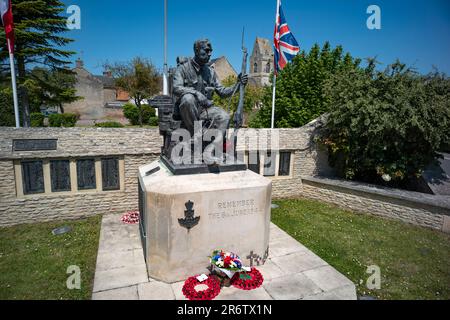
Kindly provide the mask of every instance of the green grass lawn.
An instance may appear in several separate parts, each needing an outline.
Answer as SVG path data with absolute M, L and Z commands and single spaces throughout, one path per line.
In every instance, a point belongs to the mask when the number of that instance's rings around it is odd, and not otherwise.
M 0 299 L 90 299 L 92 291 L 99 237 L 101 216 L 97 216 L 88 219 L 73 221 L 32 224 L 0 228 Z M 81 276 L 81 288 L 69 290 L 66 285 L 66 281 L 71 274 L 67 274 L 67 268 L 72 265 L 80 266 Z M 63 226 L 71 226 L 73 231 L 60 235 L 52 235 L 52 229 Z
M 272 210 L 272 221 L 353 281 L 356 285 L 359 295 L 368 295 L 383 299 L 450 299 L 450 236 L 439 232 L 406 224 L 401 222 L 345 211 L 330 205 L 315 201 L 299 199 L 273 201 L 281 207 Z M 101 216 L 82 220 L 34 224 L 0 228 L 0 299 L 90 299 L 92 290 L 98 244 Z M 366 270 L 368 265 L 378 265 L 381 270 L 381 290 L 368 290 L 365 285 L 368 277 Z M 78 265 L 81 270 L 81 289 L 68 290 L 65 284 L 70 274 L 65 273 L 70 265 Z M 52 235 L 51 231 L 55 228 L 66 225 L 71 226 L 73 231 L 62 235 Z
M 410 225 L 405 223 L 368 215 L 352 213 L 324 203 L 305 199 L 283 200 L 273 201 L 281 207 L 272 210 L 272 221 L 300 242 L 318 255 L 354 282 L 357 288 L 358 295 L 368 295 L 381 299 L 450 299 L 450 236 L 440 232 Z M 368 290 L 366 286 L 366 280 L 371 275 L 365 272 L 370 265 L 376 265 L 380 267 L 381 275 L 381 290 Z

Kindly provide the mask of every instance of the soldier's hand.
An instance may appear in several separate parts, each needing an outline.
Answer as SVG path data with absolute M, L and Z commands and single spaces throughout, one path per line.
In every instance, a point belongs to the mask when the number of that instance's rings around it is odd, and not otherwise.
M 243 86 L 247 85 L 248 81 L 248 74 L 239 74 L 238 79 L 242 85 L 245 85 Z

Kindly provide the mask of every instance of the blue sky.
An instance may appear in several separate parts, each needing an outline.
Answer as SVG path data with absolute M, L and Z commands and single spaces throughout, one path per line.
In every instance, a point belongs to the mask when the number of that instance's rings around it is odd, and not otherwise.
M 377 56 L 377 60 L 385 64 L 392 62 L 397 58 L 406 63 L 415 66 L 419 72 L 424 73 L 431 71 L 433 64 L 450 76 L 450 1 L 446 0 L 307 0 L 283 0 L 282 2 L 287 21 L 301 48 L 309 50 L 314 43 L 322 44 L 328 40 L 334 46 L 340 44 L 355 57 L 363 58 Z M 148 57 L 157 67 L 162 68 L 163 62 L 163 0 L 62 0 L 67 5 L 78 5 L 81 10 L 81 30 L 68 31 L 67 36 L 76 40 L 68 47 L 78 53 L 73 60 L 80 56 L 81 51 L 87 69 L 97 74 L 102 73 L 102 63 L 107 62 L 126 61 L 136 56 Z M 234 67 L 239 71 L 242 57 L 240 48 L 242 28 L 246 29 L 245 42 L 250 52 L 257 36 L 272 39 L 275 19 L 276 0 L 245 1 L 241 0 L 213 1 L 168 0 L 169 17 L 168 22 L 168 63 L 173 66 L 178 55 L 192 56 L 192 45 L 196 39 L 205 37 L 210 39 L 213 45 L 213 57 L 226 56 Z M 381 9 L 381 30 L 369 30 L 366 25 L 366 21 L 369 16 L 366 12 L 368 5 L 378 5 Z

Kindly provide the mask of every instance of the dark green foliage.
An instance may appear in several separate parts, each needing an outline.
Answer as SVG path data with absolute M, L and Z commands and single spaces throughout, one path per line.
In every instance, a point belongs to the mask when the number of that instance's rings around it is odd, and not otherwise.
M 30 116 L 31 123 L 31 127 L 43 127 L 44 125 L 44 120 L 45 116 L 42 113 L 38 112 L 40 113 L 35 112 L 37 113 L 31 113 Z
M 149 119 L 149 123 L 147 123 L 151 126 L 158 126 L 159 123 L 158 118 L 159 117 L 150 117 Z
M 15 126 L 15 122 L 14 111 L 12 94 L 11 94 L 10 90 L 4 89 L 5 90 L 0 90 L 0 126 L 14 127 Z
M 82 98 L 77 96 L 75 86 L 77 80 L 73 71 L 64 69 L 62 70 L 53 70 L 42 68 L 35 68 L 29 73 L 29 78 L 26 83 L 29 92 L 31 109 L 38 109 L 42 106 L 49 107 L 58 107 L 62 113 L 64 113 L 63 104 L 68 103 L 72 103 Z
M 109 121 L 105 122 L 97 123 L 95 125 L 96 127 L 113 128 L 121 128 L 125 126 L 121 124 L 121 123 L 113 121 Z
M 129 121 L 131 125 L 140 125 L 139 116 L 139 110 L 137 106 L 130 103 L 128 103 L 123 106 L 123 111 L 124 115 Z M 142 116 L 143 124 L 150 124 L 150 119 L 155 117 L 156 112 L 154 108 L 149 106 L 150 105 L 143 105 L 141 106 L 142 112 Z
M 330 44 L 326 42 L 322 49 L 317 44 L 313 46 L 309 53 L 303 51 L 278 74 L 276 86 L 276 94 L 275 127 L 279 128 L 300 127 L 328 111 L 330 107 L 330 99 L 324 91 L 324 82 L 334 73 L 344 69 L 358 69 L 360 59 L 353 59 L 349 53 L 343 55 L 343 50 L 341 46 L 337 46 L 335 49 L 331 50 Z M 256 116 L 251 119 L 250 126 L 255 127 L 270 127 L 271 122 L 272 100 L 272 86 L 266 87 L 263 100 L 263 106 Z
M 78 116 L 75 114 L 70 113 L 67 113 L 63 114 L 53 114 L 49 115 L 49 126 L 52 127 L 74 127 L 77 121 Z
M 62 1 L 56 0 L 13 0 L 12 5 L 15 28 L 15 52 L 16 64 L 18 75 L 18 88 L 21 93 L 19 105 L 22 109 L 21 114 L 24 120 L 24 125 L 29 126 L 29 112 L 39 111 L 39 106 L 35 106 L 31 105 L 34 99 L 30 95 L 28 82 L 33 79 L 30 73 L 32 68 L 37 66 L 52 70 L 64 70 L 71 63 L 69 58 L 75 53 L 71 51 L 64 50 L 64 46 L 74 41 L 64 36 L 67 32 L 65 12 L 66 6 Z M 3 28 L 0 28 L 0 61 L 3 67 L 0 71 L 2 85 L 10 85 L 9 67 L 8 58 L 8 52 Z M 53 91 L 49 82 L 50 87 L 44 88 L 57 97 L 60 95 L 58 86 L 57 90 Z M 45 82 L 40 82 L 39 85 L 44 87 Z
M 67 66 L 71 62 L 67 60 L 75 52 L 65 51 L 62 47 L 74 41 L 61 35 L 67 32 L 67 19 L 65 16 L 66 5 L 61 1 L 57 0 L 12 0 L 15 30 L 15 44 L 16 48 L 15 55 L 17 59 L 22 60 L 26 64 L 30 63 L 60 68 Z M 6 60 L 8 53 L 3 28 L 1 28 L 0 35 L 0 57 Z
M 373 182 L 391 181 L 390 185 L 394 186 L 398 183 L 413 181 L 419 177 L 426 166 L 438 157 L 437 151 L 450 143 L 450 79 L 436 72 L 425 76 L 421 76 L 397 61 L 382 71 L 375 71 L 375 62 L 372 58 L 365 70 L 353 69 L 343 70 L 331 78 L 326 85 L 326 92 L 331 100 L 332 109 L 321 141 L 328 147 L 330 164 L 338 168 L 340 173 L 347 178 Z

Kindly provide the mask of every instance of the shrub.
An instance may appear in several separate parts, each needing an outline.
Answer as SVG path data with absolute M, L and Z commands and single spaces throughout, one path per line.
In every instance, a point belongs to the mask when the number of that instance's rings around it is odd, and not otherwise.
M 113 121 L 106 121 L 108 122 L 96 123 L 95 125 L 96 127 L 113 128 L 121 128 L 125 126 L 121 124 L 121 123 Z
M 150 117 L 149 120 L 149 125 L 152 126 L 158 126 L 159 120 L 158 122 L 158 117 Z
M 30 116 L 31 127 L 43 127 L 44 125 L 44 120 L 45 116 L 43 114 L 39 112 L 34 112 L 36 113 L 31 113 Z
M 321 141 L 328 147 L 330 164 L 339 170 L 341 174 L 347 178 L 373 182 L 390 182 L 392 186 L 419 178 L 425 167 L 437 159 L 439 148 L 450 141 L 450 79 L 438 73 L 422 76 L 417 74 L 398 61 L 382 71 L 375 71 L 375 62 L 370 60 L 366 70 L 352 70 L 340 73 L 331 78 L 327 85 L 327 90 L 330 95 L 333 106 Z
M 62 114 L 51 114 L 49 117 L 49 126 L 52 127 L 74 127 L 76 123 L 78 118 L 76 114 L 70 113 L 66 113 Z
M 123 113 L 125 117 L 129 120 L 130 124 L 135 125 L 139 125 L 139 111 L 138 107 L 130 103 L 128 103 L 123 106 Z M 155 117 L 156 112 L 154 108 L 149 106 L 150 105 L 143 105 L 141 106 L 142 112 L 142 118 L 143 124 L 150 124 L 150 118 Z
M 15 122 L 14 111 L 12 93 L 8 90 L 0 90 L 0 126 L 4 126 L 13 127 L 15 126 Z

